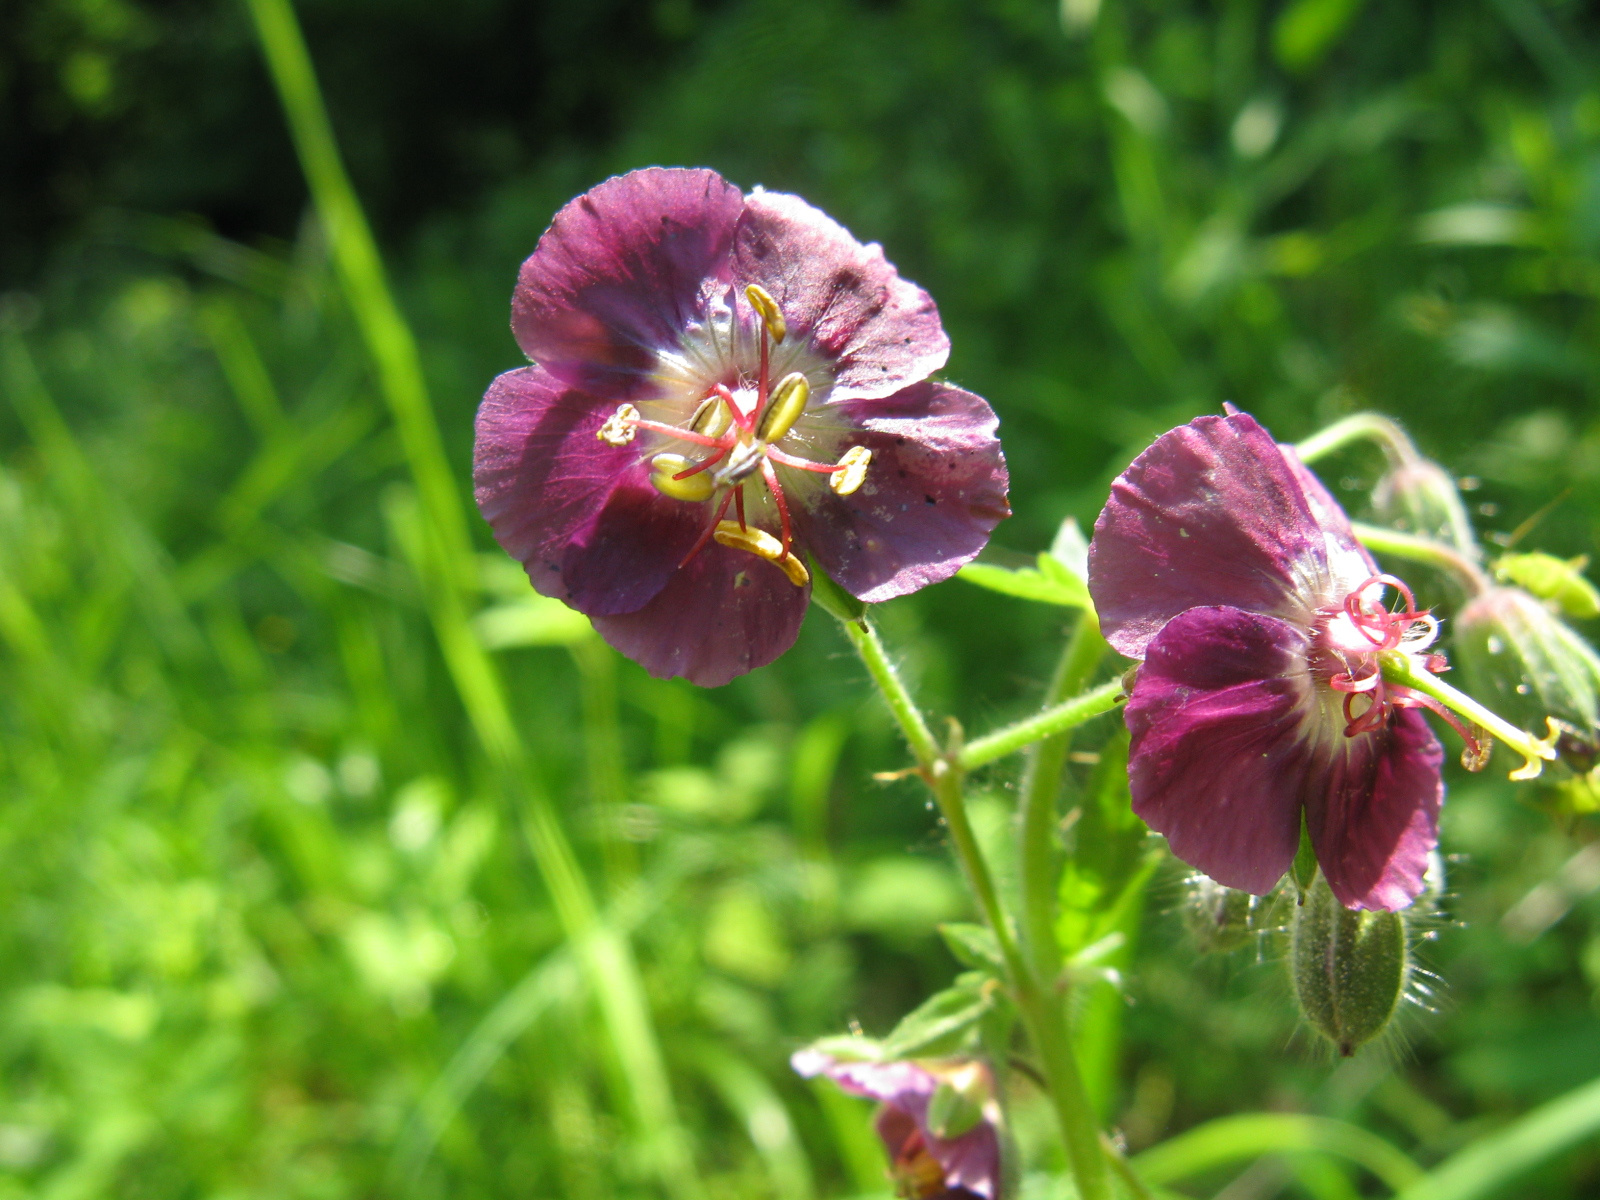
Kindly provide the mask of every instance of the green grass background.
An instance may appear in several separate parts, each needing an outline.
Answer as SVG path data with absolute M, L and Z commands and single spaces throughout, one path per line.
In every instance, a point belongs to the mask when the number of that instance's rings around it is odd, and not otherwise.
M 1401 417 L 1428 452 L 1465 477 L 1483 532 L 1507 532 L 1556 501 L 1528 542 L 1567 556 L 1600 551 L 1597 295 L 1600 291 L 1600 29 L 1579 3 L 1094 0 L 737 0 L 533 8 L 510 46 L 488 36 L 508 6 L 308 3 L 304 19 L 355 193 L 303 125 L 320 220 L 243 5 L 44 0 L 7 17 L 8 146 L 60 151 L 14 161 L 0 343 L 0 1197 L 828 1197 L 885 1191 L 865 1107 L 791 1078 L 788 1052 L 851 1023 L 878 1033 L 957 971 L 933 926 L 967 914 L 935 821 L 915 783 L 873 783 L 905 757 L 841 637 L 815 612 L 787 658 L 715 692 L 651 679 L 530 594 L 467 505 L 472 412 L 489 378 L 520 360 L 505 323 L 513 273 L 558 205 L 605 175 L 649 163 L 712 165 L 736 182 L 801 192 L 886 253 L 937 298 L 954 346 L 947 377 L 987 396 L 1001 415 L 1017 510 L 995 541 L 1033 553 L 1066 515 L 1091 523 L 1114 473 L 1158 431 L 1233 400 L 1289 440 L 1365 406 Z M 1419 953 L 1440 979 L 1386 1047 L 1330 1063 L 1298 1026 L 1274 950 L 1199 961 L 1182 934 L 1176 866 L 1154 884 L 1103 1101 L 1135 1150 L 1220 1114 L 1278 1108 L 1352 1120 L 1429 1164 L 1600 1072 L 1600 924 L 1592 815 L 1558 819 L 1490 774 L 1453 777 L 1444 823 L 1450 893 Z M 1027 709 L 1058 651 L 1063 614 L 955 582 L 881 608 L 881 624 L 930 710 L 978 730 Z M 1343 1161 L 1309 1152 L 1200 1175 L 1204 1195 L 1337 1198 L 1388 1193 Z M 1505 1194 L 1578 1199 L 1600 1190 L 1600 1156 L 1591 1145 L 1544 1164 Z M 994 844 L 1008 828 L 1014 766 L 989 773 L 975 815 Z M 1381 464 L 1354 450 L 1324 469 L 1358 513 Z M 1019 1134 L 1034 1168 L 1054 1168 L 1035 1101 L 1018 1095 Z M 386 302 L 351 194 L 374 215 L 397 309 Z M 1538 932 L 1509 914 L 1540 886 L 1560 917 Z

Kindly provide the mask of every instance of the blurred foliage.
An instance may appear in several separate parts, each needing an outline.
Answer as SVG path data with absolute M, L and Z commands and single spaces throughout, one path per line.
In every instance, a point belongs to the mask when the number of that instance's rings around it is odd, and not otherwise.
M 0 1196 L 654 1195 L 591 1002 L 533 868 L 523 819 L 476 748 L 391 519 L 410 495 L 401 451 L 328 260 L 242 8 L 203 0 L 38 0 L 0 12 L 5 228 L 1 233 L 0 721 Z M 985 0 L 421 5 L 312 0 L 302 14 L 357 187 L 374 211 L 464 488 L 476 398 L 518 355 L 505 329 L 509 283 L 556 206 L 606 174 L 651 162 L 713 165 L 737 182 L 798 191 L 871 240 L 937 297 L 954 345 L 949 375 L 992 399 L 1003 420 L 1017 512 L 998 540 L 1032 557 L 1067 515 L 1089 528 L 1115 471 L 1157 431 L 1233 400 L 1289 440 L 1362 406 L 1390 411 L 1467 483 L 1480 529 L 1506 536 L 1549 507 L 1519 549 L 1600 555 L 1600 93 L 1593 14 L 1571 0 L 1366 5 L 1357 0 Z M 481 638 L 500 658 L 537 766 L 618 928 L 629 930 L 710 1194 L 799 1199 L 882 1190 L 862 1106 L 790 1077 L 788 1050 L 853 1021 L 877 1035 L 960 971 L 934 927 L 970 915 L 917 788 L 869 780 L 905 759 L 829 618 L 815 613 L 788 658 L 714 693 L 650 679 L 529 596 L 482 531 Z M 1600 897 L 1594 817 L 1552 819 L 1537 800 L 1489 777 L 1456 777 L 1444 815 L 1449 890 L 1417 953 L 1437 977 L 1397 1043 L 1333 1068 L 1295 1026 L 1275 937 L 1225 959 L 1199 959 L 1183 933 L 1180 872 L 1157 872 L 1119 1002 L 1125 1060 L 1106 1102 L 1135 1150 L 1216 1114 L 1271 1107 L 1353 1119 L 1429 1163 L 1546 1098 L 1600 1074 Z M 980 730 L 1039 695 L 1070 612 L 953 583 L 881 611 L 881 624 L 930 708 Z M 1324 1159 L 1251 1166 L 1229 1195 L 1357 1196 L 1372 1184 Z M 1522 1194 L 1575 1199 L 1600 1187 L 1592 1148 L 1543 1169 Z M 1383 461 L 1355 449 L 1323 468 L 1358 513 Z M 996 838 L 1010 822 L 1011 771 L 996 770 L 975 819 Z M 1019 1083 L 1020 1140 L 1046 1168 L 1037 1103 Z M 1069 783 L 1091 796 L 1092 764 L 1077 762 Z

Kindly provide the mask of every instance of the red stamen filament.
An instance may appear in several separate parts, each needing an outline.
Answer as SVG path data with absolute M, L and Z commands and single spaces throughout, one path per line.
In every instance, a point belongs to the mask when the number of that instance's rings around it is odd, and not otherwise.
M 692 467 L 676 474 L 671 477 L 676 480 L 684 479 L 711 468 L 729 455 L 729 448 L 725 447 L 712 456 Z
M 789 455 L 772 447 L 767 447 L 766 456 L 775 462 L 796 469 L 827 474 L 835 473 L 845 468 L 835 464 L 831 465 L 819 463 Z
M 723 518 L 737 491 L 729 491 L 722 499 L 712 519 L 707 525 L 689 551 L 680 563 L 680 567 L 687 565 L 704 546 L 710 541 L 715 530 Z
M 764 456 L 761 465 L 762 475 L 773 497 L 780 516 L 781 540 L 784 554 L 788 555 L 791 549 L 792 537 L 790 517 L 786 501 L 771 461 Z

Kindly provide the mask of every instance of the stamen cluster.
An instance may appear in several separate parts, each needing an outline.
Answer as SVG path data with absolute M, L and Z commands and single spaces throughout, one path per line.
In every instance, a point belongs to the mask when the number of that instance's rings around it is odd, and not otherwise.
M 1449 669 L 1445 655 L 1428 650 L 1439 635 L 1439 622 L 1430 612 L 1417 609 L 1413 592 L 1404 581 L 1390 574 L 1374 574 L 1346 595 L 1339 608 L 1324 612 L 1319 623 L 1327 657 L 1343 669 L 1329 670 L 1314 663 L 1314 673 L 1325 672 L 1327 685 L 1342 695 L 1346 738 L 1389 729 L 1396 709 L 1425 707 L 1443 718 L 1464 739 L 1463 764 L 1474 771 L 1487 761 L 1488 747 L 1482 731 L 1471 728 L 1437 700 L 1409 687 L 1384 679 L 1381 655 L 1398 652 L 1412 657 L 1420 668 L 1435 675 Z M 1405 604 L 1401 611 L 1386 610 L 1371 594 L 1385 587 L 1394 588 Z M 1362 640 L 1351 646 L 1351 630 Z
M 759 363 L 753 388 L 734 392 L 725 382 L 712 383 L 687 422 L 680 426 L 644 419 L 634 404 L 624 403 L 601 427 L 596 437 L 612 446 L 628 445 L 641 430 L 708 452 L 698 460 L 672 451 L 649 454 L 650 482 L 662 495 L 684 502 L 707 502 L 722 494 L 711 520 L 683 560 L 687 564 L 713 537 L 720 544 L 749 552 L 778 565 L 797 588 L 810 581 L 806 566 L 791 552 L 794 540 L 790 510 L 775 466 L 827 475 L 831 490 L 838 496 L 852 496 L 864 483 L 872 452 L 864 445 L 851 446 L 835 464 L 818 463 L 777 448 L 806 412 L 812 389 L 804 372 L 791 371 L 775 384 L 771 383 L 771 348 L 785 339 L 788 325 L 777 302 L 758 284 L 747 285 L 745 294 L 758 320 Z M 779 518 L 780 537 L 749 525 L 746 514 L 745 484 L 758 474 L 773 502 Z M 731 503 L 738 520 L 724 520 Z

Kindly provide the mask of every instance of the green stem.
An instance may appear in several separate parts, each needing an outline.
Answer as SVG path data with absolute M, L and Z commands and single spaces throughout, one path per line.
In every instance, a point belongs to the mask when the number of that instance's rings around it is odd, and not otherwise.
M 940 754 L 940 748 L 885 650 L 874 627 L 863 617 L 855 620 L 841 622 L 845 631 L 885 700 L 902 731 L 920 767 L 929 769 Z
M 1059 704 L 1046 708 L 1037 714 L 967 743 L 956 758 L 962 770 L 968 771 L 1010 755 L 1042 739 L 1068 731 L 1116 707 L 1123 698 L 1121 679 L 1114 679 Z
M 1112 1195 L 1107 1158 L 1101 1143 L 1101 1131 L 1083 1079 L 1065 1017 L 1063 999 L 1052 989 L 1042 988 L 1031 974 L 1013 981 L 1013 996 L 1024 1026 L 1035 1049 L 1067 1153 L 1068 1162 L 1080 1200 L 1110 1200 Z
M 1409 462 L 1418 458 L 1416 448 L 1401 427 L 1391 419 L 1376 413 L 1362 412 L 1343 418 L 1294 446 L 1300 460 L 1308 464 L 1359 440 L 1369 440 L 1378 443 L 1393 464 Z
M 1039 1060 L 1081 1200 L 1111 1200 L 1106 1159 L 1100 1145 L 1100 1131 L 1074 1052 L 1061 997 L 1043 985 L 1022 954 L 1002 906 L 993 879 L 966 814 L 962 770 L 946 758 L 934 765 L 932 787 L 950 835 L 952 847 L 995 935 L 1010 979 L 1011 993 Z
M 987 922 L 995 935 L 1009 974 L 1015 977 L 1028 972 L 1010 921 L 1002 905 L 997 888 L 969 820 L 965 806 L 964 776 L 960 769 L 946 759 L 940 759 L 933 765 L 931 786 L 948 830 L 952 847 Z
M 1021 782 L 1019 870 L 1022 896 L 1022 921 L 1024 938 L 1033 966 L 1040 978 L 1053 979 L 1059 971 L 1060 957 L 1055 931 L 1055 918 L 1058 863 L 1056 830 L 1060 784 L 1071 745 L 1071 729 L 1035 743 Z M 1045 698 L 1046 708 L 1058 705 L 1084 688 L 1108 649 L 1093 610 L 1085 610 L 1063 651 Z
M 1454 548 L 1435 540 L 1355 521 L 1352 526 L 1356 536 L 1366 547 L 1379 553 L 1420 563 L 1451 575 L 1459 581 L 1469 597 L 1479 595 L 1491 586 L 1491 580 L 1477 564 Z
M 1554 761 L 1557 757 L 1554 747 L 1554 734 L 1543 740 L 1514 726 L 1475 700 L 1444 682 L 1430 672 L 1419 668 L 1411 656 L 1397 651 L 1387 651 L 1378 656 L 1385 681 L 1413 689 L 1436 700 L 1446 707 L 1486 730 L 1525 758 L 1525 765 L 1510 773 L 1513 780 L 1535 779 L 1540 773 L 1543 761 Z
M 1022 953 L 967 815 L 964 792 L 965 767 L 963 754 L 943 754 L 870 624 L 864 619 L 843 622 L 847 633 L 900 726 L 939 805 L 955 855 L 1000 948 L 1014 1001 L 1038 1055 L 1080 1200 L 1112 1200 L 1107 1161 L 1100 1145 L 1100 1132 L 1074 1052 L 1061 998 L 1052 990 L 1043 987 Z M 1039 737 L 1062 731 L 1086 720 L 1087 716 L 1044 730 Z M 1088 716 L 1111 706 L 1109 701 Z

